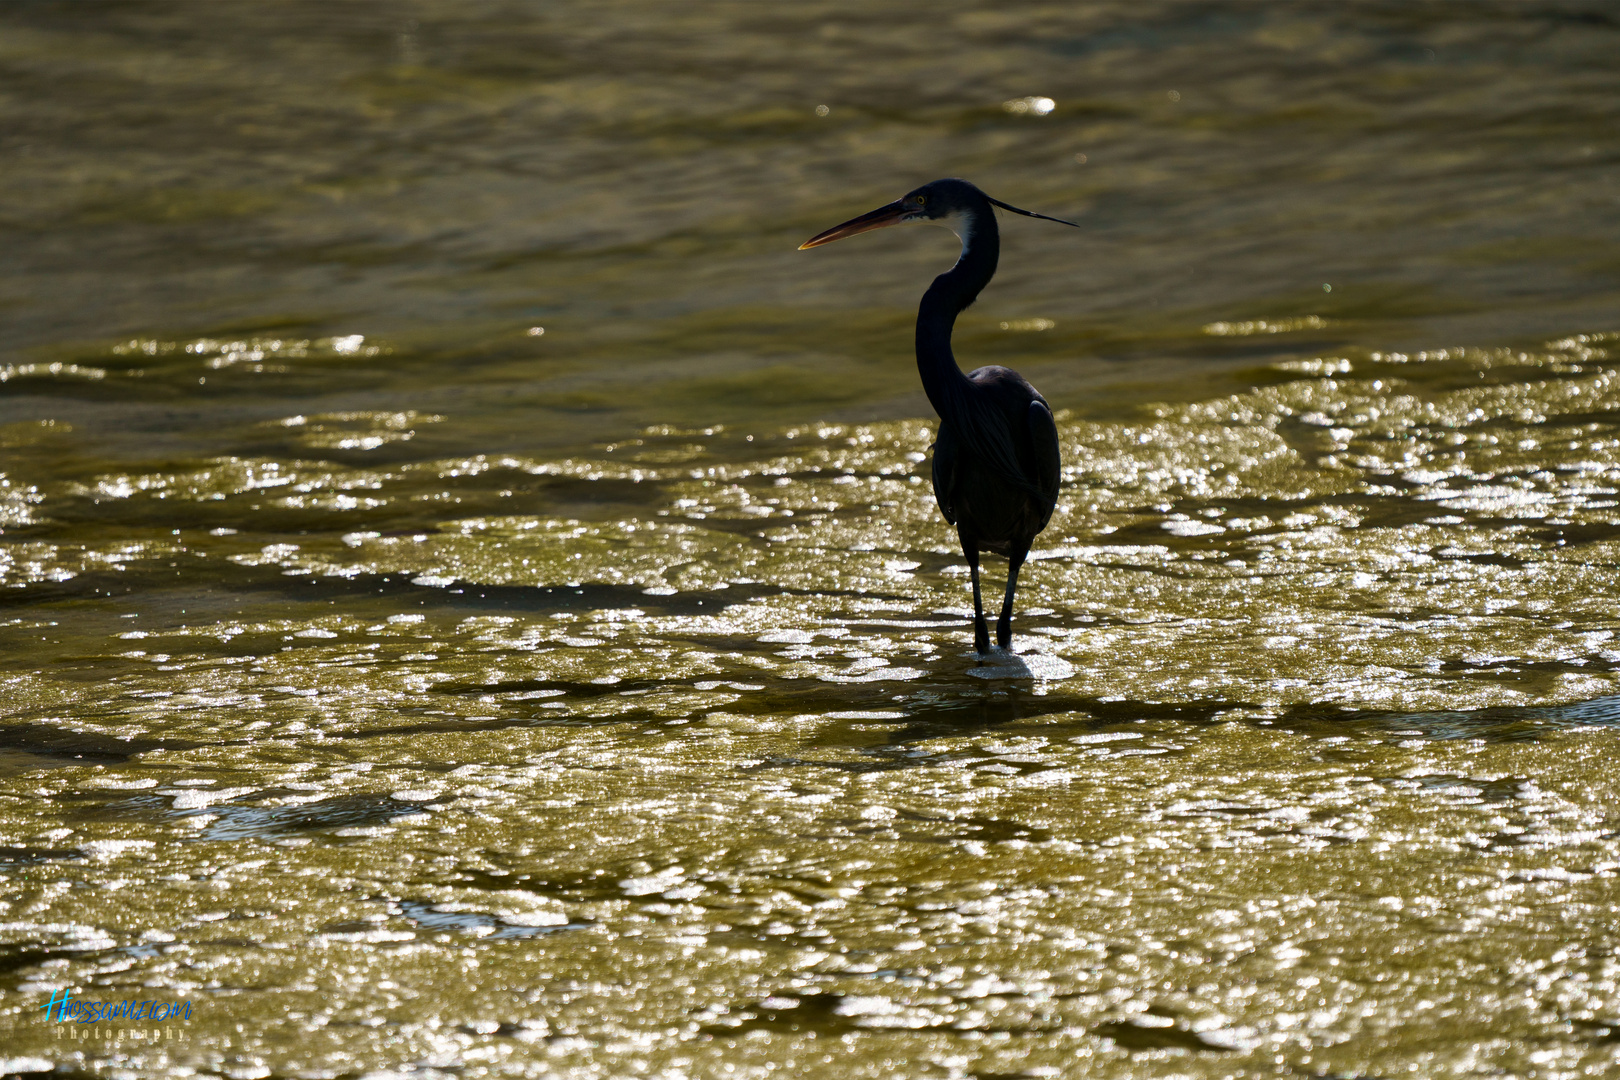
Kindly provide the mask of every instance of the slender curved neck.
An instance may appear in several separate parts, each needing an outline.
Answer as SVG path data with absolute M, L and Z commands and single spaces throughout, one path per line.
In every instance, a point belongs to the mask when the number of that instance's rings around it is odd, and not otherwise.
M 985 203 L 971 209 L 955 224 L 964 237 L 962 254 L 950 270 L 936 278 L 921 300 L 916 325 L 916 353 L 918 366 L 925 391 L 938 414 L 947 420 L 954 411 L 954 403 L 969 384 L 956 362 L 951 347 L 951 334 L 957 315 L 971 305 L 996 272 L 999 253 L 999 235 L 993 209 Z

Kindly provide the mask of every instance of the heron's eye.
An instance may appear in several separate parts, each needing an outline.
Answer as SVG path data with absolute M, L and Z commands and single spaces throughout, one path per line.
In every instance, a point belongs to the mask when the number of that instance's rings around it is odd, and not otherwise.
M 919 205 L 924 205 L 926 202 L 926 195 L 918 194 L 913 197 L 915 202 Z

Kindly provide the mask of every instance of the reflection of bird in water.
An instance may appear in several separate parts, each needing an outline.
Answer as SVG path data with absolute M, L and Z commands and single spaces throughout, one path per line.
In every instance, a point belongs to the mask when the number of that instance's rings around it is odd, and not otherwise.
M 982 549 L 1006 556 L 1010 564 L 1005 598 L 997 624 L 997 644 L 1005 650 L 1011 642 L 1011 615 L 1018 574 L 1034 537 L 1044 529 L 1055 507 L 1060 481 L 1059 442 L 1052 414 L 1044 398 L 1016 372 L 1000 366 L 985 366 L 963 375 L 951 351 L 951 335 L 956 316 L 970 305 L 995 274 L 999 252 L 999 235 L 993 206 L 1027 216 L 1074 225 L 995 201 L 966 180 L 942 179 L 923 186 L 894 202 L 821 233 L 800 246 L 803 250 L 867 231 L 914 221 L 950 227 L 964 242 L 960 258 L 950 270 L 936 278 L 921 300 L 916 327 L 916 355 L 923 386 L 941 421 L 933 452 L 932 477 L 936 500 L 947 521 L 954 524 L 971 571 L 975 616 L 975 647 L 982 655 L 990 650 L 980 591 L 979 554 Z

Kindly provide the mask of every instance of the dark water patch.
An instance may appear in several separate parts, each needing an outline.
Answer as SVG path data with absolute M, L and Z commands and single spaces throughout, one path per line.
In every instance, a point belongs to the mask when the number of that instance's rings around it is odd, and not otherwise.
M 652 723 L 661 726 L 666 718 L 644 708 L 633 708 L 617 714 L 601 716 L 584 716 L 562 711 L 537 713 L 526 715 L 490 718 L 433 720 L 415 724 L 393 725 L 330 733 L 329 738 L 354 740 L 401 735 L 409 736 L 442 733 L 465 733 L 502 730 L 524 727 L 546 728 L 565 727 L 603 727 Z M 611 769 L 615 766 L 601 766 L 597 768 Z
M 1533 530 L 1529 535 L 1544 543 L 1557 546 L 1580 546 L 1599 542 L 1610 541 L 1620 538 L 1620 524 L 1603 522 L 1550 525 Z
M 1425 486 L 1395 473 L 1370 470 L 1365 477 L 1381 487 L 1401 488 L 1400 494 L 1373 492 L 1342 496 L 1320 501 L 1322 505 L 1333 505 L 1351 508 L 1360 516 L 1361 527 L 1402 529 L 1429 524 L 1435 517 L 1452 516 L 1463 518 L 1468 529 L 1481 531 L 1524 530 L 1526 523 L 1523 519 L 1498 515 L 1483 510 L 1442 508 L 1435 502 L 1412 498 L 1410 493 L 1421 491 Z M 1441 533 L 1437 531 L 1433 547 L 1442 547 Z M 1456 535 L 1449 528 L 1444 534 Z
M 1269 340 L 1241 337 L 1209 337 L 1189 333 L 1187 343 L 1177 352 L 1214 361 L 1247 362 L 1232 374 L 1251 385 L 1277 385 L 1315 377 L 1278 366 L 1276 361 L 1298 359 L 1347 352 L 1352 339 L 1344 335 L 1338 327 L 1325 332 L 1305 330 Z
M 743 1037 L 752 1032 L 793 1033 L 806 1032 L 826 1037 L 864 1031 L 900 1030 L 909 1031 L 933 1031 L 1020 1036 L 1051 1034 L 1056 1025 L 1017 1025 L 990 1024 L 965 1026 L 930 1009 L 919 1009 L 898 1001 L 890 1002 L 877 998 L 833 992 L 792 990 L 728 1008 L 699 1028 L 701 1034 L 725 1040 Z
M 1589 1041 L 1596 1043 L 1620 1043 L 1620 1019 L 1580 1019 L 1570 1021 L 1578 1035 Z
M 1594 431 L 1604 429 L 1611 431 L 1620 423 L 1620 408 L 1609 408 L 1600 410 L 1549 411 L 1544 422 L 1545 426 L 1562 428 L 1575 427 L 1587 428 Z M 1612 365 L 1602 365 L 1608 367 Z
M 395 799 L 390 795 L 361 795 L 335 797 L 295 806 L 264 808 L 225 803 L 211 805 L 206 812 L 218 817 L 201 832 L 198 840 L 233 841 L 248 839 L 265 839 L 314 831 L 325 831 L 343 828 L 387 825 L 397 818 L 424 813 L 422 805 Z
M 653 679 L 629 679 L 603 683 L 550 680 L 509 680 L 488 684 L 458 683 L 441 683 L 434 686 L 434 692 L 455 695 L 472 695 L 522 693 L 541 691 L 558 691 L 576 699 L 586 699 L 610 695 L 628 690 L 649 690 L 681 685 Z
M 83 859 L 87 856 L 84 851 L 74 848 L 37 848 L 13 846 L 0 846 L 0 872 L 15 870 L 25 866 L 63 860 Z
M 821 768 L 834 770 L 854 775 L 859 775 L 903 769 L 917 762 L 898 759 L 856 761 L 831 759 L 816 759 L 782 755 L 774 755 L 761 761 L 735 767 L 739 772 L 756 773 L 799 768 Z
M 425 721 L 421 723 L 370 727 L 350 731 L 329 733 L 327 737 L 342 740 L 360 740 L 393 736 L 416 736 L 445 733 L 466 733 L 496 731 L 529 726 L 543 726 L 561 721 L 564 717 L 543 716 L 538 717 L 485 718 L 479 719 L 445 719 Z
M 937 693 L 925 702 L 909 701 L 886 703 L 887 707 L 903 712 L 906 717 L 886 739 L 887 744 L 899 747 L 944 736 L 989 730 L 1022 721 L 1037 720 L 1044 716 L 1073 711 L 1073 700 L 1053 695 L 1042 697 L 1016 691 L 987 691 L 980 694 L 964 694 L 948 697 Z
M 59 726 L 36 723 L 0 725 L 0 749 L 18 750 L 47 759 L 66 759 L 79 763 L 120 763 L 153 751 L 179 751 L 192 749 L 204 745 L 193 741 L 174 739 L 158 739 L 139 737 L 126 739 L 89 732 L 73 731 Z
M 1165 1010 L 1150 1009 L 1147 1013 L 1127 1019 L 1098 1025 L 1091 1030 L 1094 1034 L 1111 1040 L 1126 1051 L 1137 1052 L 1169 1049 L 1196 1052 L 1231 1052 L 1239 1047 L 1216 1040 L 1190 1028 L 1182 1018 Z
M 1037 826 L 1032 826 L 1013 821 L 981 815 L 965 815 L 954 817 L 938 817 L 904 811 L 899 814 L 896 822 L 890 825 L 902 841 L 947 844 L 965 840 L 974 840 L 987 843 L 1016 840 L 1040 843 L 1051 839 L 1050 830 Z M 938 825 L 939 829 L 928 829 L 927 825 Z
M 63 956 L 66 951 L 25 945 L 0 945 L 0 974 L 7 974 L 33 967 L 48 960 Z
M 1489 803 L 1504 805 L 1512 805 L 1540 800 L 1544 796 L 1532 779 L 1525 777 L 1502 777 L 1486 779 L 1454 774 L 1426 774 L 1412 777 L 1376 777 L 1377 782 L 1400 789 L 1413 789 L 1428 793 L 1451 795 L 1464 799 L 1477 798 Z
M 702 1034 L 717 1038 L 739 1038 L 755 1031 L 779 1033 L 811 1032 L 824 1037 L 851 1032 L 874 1025 L 862 1023 L 863 1010 L 870 1006 L 859 998 L 835 992 L 795 993 L 772 996 L 728 1010 L 721 1017 L 699 1029 Z M 907 1026 L 912 1030 L 930 1030 L 947 1027 L 947 1023 L 940 1022 L 915 1027 Z
M 579 517 L 585 520 L 607 520 L 626 512 L 645 512 L 649 507 L 665 505 L 666 483 L 654 480 L 582 479 L 567 477 L 534 477 L 520 470 L 490 469 L 489 477 L 502 481 L 503 490 L 500 514 L 505 515 L 547 513 Z M 524 499 L 529 499 L 533 505 L 525 508 Z
M 1225 805 L 1199 806 L 1179 813 L 1166 813 L 1166 818 L 1193 818 L 1219 816 L 1224 817 L 1256 817 L 1267 813 L 1274 808 L 1265 806 Z
M 258 587 L 287 595 L 291 599 L 351 598 L 366 595 L 390 596 L 405 600 L 410 611 L 549 613 L 637 607 L 654 615 L 686 616 L 713 614 L 743 598 L 724 591 L 685 591 L 668 594 L 648 593 L 642 586 L 589 583 L 577 585 L 537 586 L 484 585 L 459 580 L 444 586 L 415 586 L 410 574 L 361 574 L 349 579 L 316 575 L 296 578 L 262 579 Z M 750 586 L 750 590 L 761 596 L 787 592 L 767 586 Z
M 600 867 L 569 873 L 532 874 L 523 872 L 497 874 L 479 870 L 461 870 L 454 878 L 455 883 L 496 893 L 516 889 L 553 899 L 574 902 L 588 902 L 621 899 L 624 894 L 617 882 L 636 875 L 628 867 L 619 866 L 612 868 Z M 658 899 L 654 894 L 645 899 Z
M 666 502 L 662 482 L 537 476 L 521 468 L 494 466 L 461 474 L 452 469 L 434 469 L 430 463 L 466 453 L 463 437 L 422 422 L 423 435 L 362 450 L 340 451 L 292 440 L 231 445 L 231 456 L 250 461 L 288 462 L 289 472 L 351 471 L 365 481 L 360 488 L 368 500 L 335 517 L 330 507 L 309 507 L 285 498 L 286 487 L 222 492 L 214 499 L 138 494 L 133 497 L 59 496 L 52 499 L 51 521 L 27 527 L 26 537 L 43 539 L 76 536 L 87 526 L 138 529 L 152 527 L 202 531 L 252 522 L 256 534 L 275 540 L 370 530 L 385 536 L 436 533 L 443 522 L 443 504 L 452 504 L 460 518 L 519 516 L 579 512 L 586 520 L 605 520 L 628 513 L 643 513 Z M 196 461 L 123 463 L 129 473 L 184 474 L 199 467 Z M 370 422 L 354 421 L 356 437 L 371 431 Z
M 959 735 L 1058 714 L 1078 713 L 1085 717 L 1063 726 L 1063 733 L 1085 734 L 1143 721 L 1208 725 L 1259 711 L 1253 706 L 1238 701 L 1193 700 L 1179 703 L 1100 699 L 1096 697 L 1050 693 L 1039 695 L 1020 690 L 987 693 L 977 697 L 965 694 L 953 699 L 937 699 L 921 704 L 898 702 L 887 706 L 907 712 L 906 722 L 887 739 L 894 746 L 950 735 Z
M 1521 569 L 1530 564 L 1530 561 L 1516 556 L 1488 553 L 1448 553 L 1444 551 L 1431 552 L 1437 560 L 1470 563 L 1476 565 L 1485 565 L 1502 567 L 1510 569 Z
M 451 931 L 478 935 L 481 940 L 504 940 L 540 937 L 561 932 L 584 929 L 594 924 L 587 922 L 570 922 L 551 925 L 523 925 L 511 922 L 494 915 L 477 912 L 443 911 L 429 901 L 403 900 L 397 903 L 398 913 L 414 925 L 430 930 Z M 362 930 L 375 929 L 374 924 L 354 924 Z
M 30 583 L 26 590 L 0 590 L 0 609 L 8 606 L 49 608 L 74 601 L 110 602 L 111 597 L 140 595 L 139 605 L 149 613 L 141 628 L 154 633 L 200 623 L 205 616 L 223 619 L 246 616 L 244 605 L 283 604 L 342 604 L 345 613 L 367 618 L 365 602 L 375 603 L 374 619 L 398 612 L 495 613 L 548 613 L 636 607 L 653 615 L 686 616 L 713 614 L 749 598 L 795 592 L 762 584 L 749 585 L 747 597 L 738 591 L 721 590 L 648 593 L 642 586 L 591 583 L 529 586 L 493 585 L 456 581 L 443 585 L 415 585 L 416 573 L 367 573 L 345 576 L 298 570 L 288 573 L 278 566 L 245 567 L 222 560 L 191 557 L 189 570 L 152 566 L 134 559 L 126 572 L 88 572 L 67 580 Z M 183 581 L 194 585 L 165 604 L 160 598 Z M 800 595 L 819 596 L 819 591 L 801 590 Z
M 1534 661 L 1503 658 L 1494 658 L 1483 660 L 1455 660 L 1442 662 L 1438 667 L 1438 671 L 1500 678 L 1510 684 L 1522 684 L 1521 676 L 1526 673 L 1567 674 L 1610 672 L 1620 670 L 1620 661 L 1599 656 L 1551 660 Z
M 61 806 L 62 817 L 76 821 L 159 821 L 169 816 L 170 802 L 168 797 L 150 793 L 129 795 L 113 790 L 59 792 L 48 797 L 50 801 Z
M 516 868 L 509 872 L 463 869 L 454 876 L 453 883 L 497 894 L 509 891 L 518 891 L 569 903 L 593 903 L 628 899 L 637 904 L 662 903 L 664 892 L 702 881 L 706 891 L 736 896 L 739 885 L 728 876 L 710 872 L 687 876 L 676 866 L 677 873 L 666 877 L 649 871 L 646 863 L 617 859 L 602 865 L 567 872 L 553 869 L 532 873 Z M 827 893 L 822 892 L 806 896 L 812 902 L 827 899 Z M 771 879 L 783 888 L 794 892 L 795 882 L 782 883 Z M 508 863 L 513 861 L 491 852 L 491 858 Z
M 809 1031 L 829 1035 L 856 1030 L 855 1018 L 838 1013 L 847 996 L 839 993 L 819 992 L 807 994 L 798 993 L 775 996 L 727 1010 L 723 1017 L 700 1027 L 700 1033 L 717 1038 L 740 1038 L 754 1031 L 781 1032 Z
M 936 738 L 970 735 L 1060 715 L 1075 716 L 1056 729 L 1040 728 L 1063 736 L 1122 730 L 1144 735 L 1157 734 L 1159 724 L 1206 726 L 1234 721 L 1308 735 L 1342 734 L 1348 726 L 1374 733 L 1406 732 L 1431 738 L 1486 738 L 1498 741 L 1532 740 L 1553 731 L 1586 726 L 1620 726 L 1620 696 L 1556 706 L 1497 707 L 1477 710 L 1415 713 L 1321 705 L 1263 707 L 1242 701 L 1205 699 L 1180 702 L 1113 700 L 1058 693 L 1035 694 L 1022 689 L 953 693 L 948 684 L 926 691 L 926 700 L 894 700 L 894 695 L 877 692 L 840 700 L 833 688 L 812 688 L 800 693 L 761 693 L 748 698 L 751 712 L 769 715 L 793 714 L 840 704 L 844 711 L 873 713 L 857 721 L 864 728 L 892 724 L 881 745 L 899 749 Z M 871 735 L 865 730 L 847 732 L 848 743 L 881 760 L 829 760 L 780 755 L 737 767 L 747 772 L 818 765 L 858 773 L 931 765 L 931 758 L 889 754 L 866 745 Z M 1524 671 L 1574 672 L 1615 669 L 1617 665 L 1582 666 L 1550 663 L 1521 665 Z M 628 714 L 611 718 L 612 722 L 639 719 Z M 1460 664 L 1457 671 L 1476 671 L 1475 665 Z
M 1458 739 L 1477 738 L 1508 742 L 1534 741 L 1558 731 L 1591 726 L 1620 727 L 1620 696 L 1610 696 L 1561 705 L 1487 708 L 1475 710 L 1412 712 L 1298 706 L 1281 710 L 1277 726 L 1312 734 L 1322 734 L 1351 727 L 1374 733 L 1408 733 L 1430 739 Z

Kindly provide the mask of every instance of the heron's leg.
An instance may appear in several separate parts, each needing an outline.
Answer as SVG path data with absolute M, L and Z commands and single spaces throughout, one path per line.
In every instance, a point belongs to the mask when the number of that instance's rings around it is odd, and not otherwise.
M 970 569 L 975 614 L 974 619 L 975 650 L 982 655 L 988 653 L 989 649 L 988 625 L 983 612 L 980 584 L 980 565 L 978 545 L 959 533 L 959 538 Z
M 1011 621 L 1018 574 L 1027 556 L 1028 549 L 1026 545 L 1023 549 L 1013 548 L 1009 557 L 1009 569 L 1004 602 L 997 624 L 997 645 L 1005 650 L 1011 646 Z

